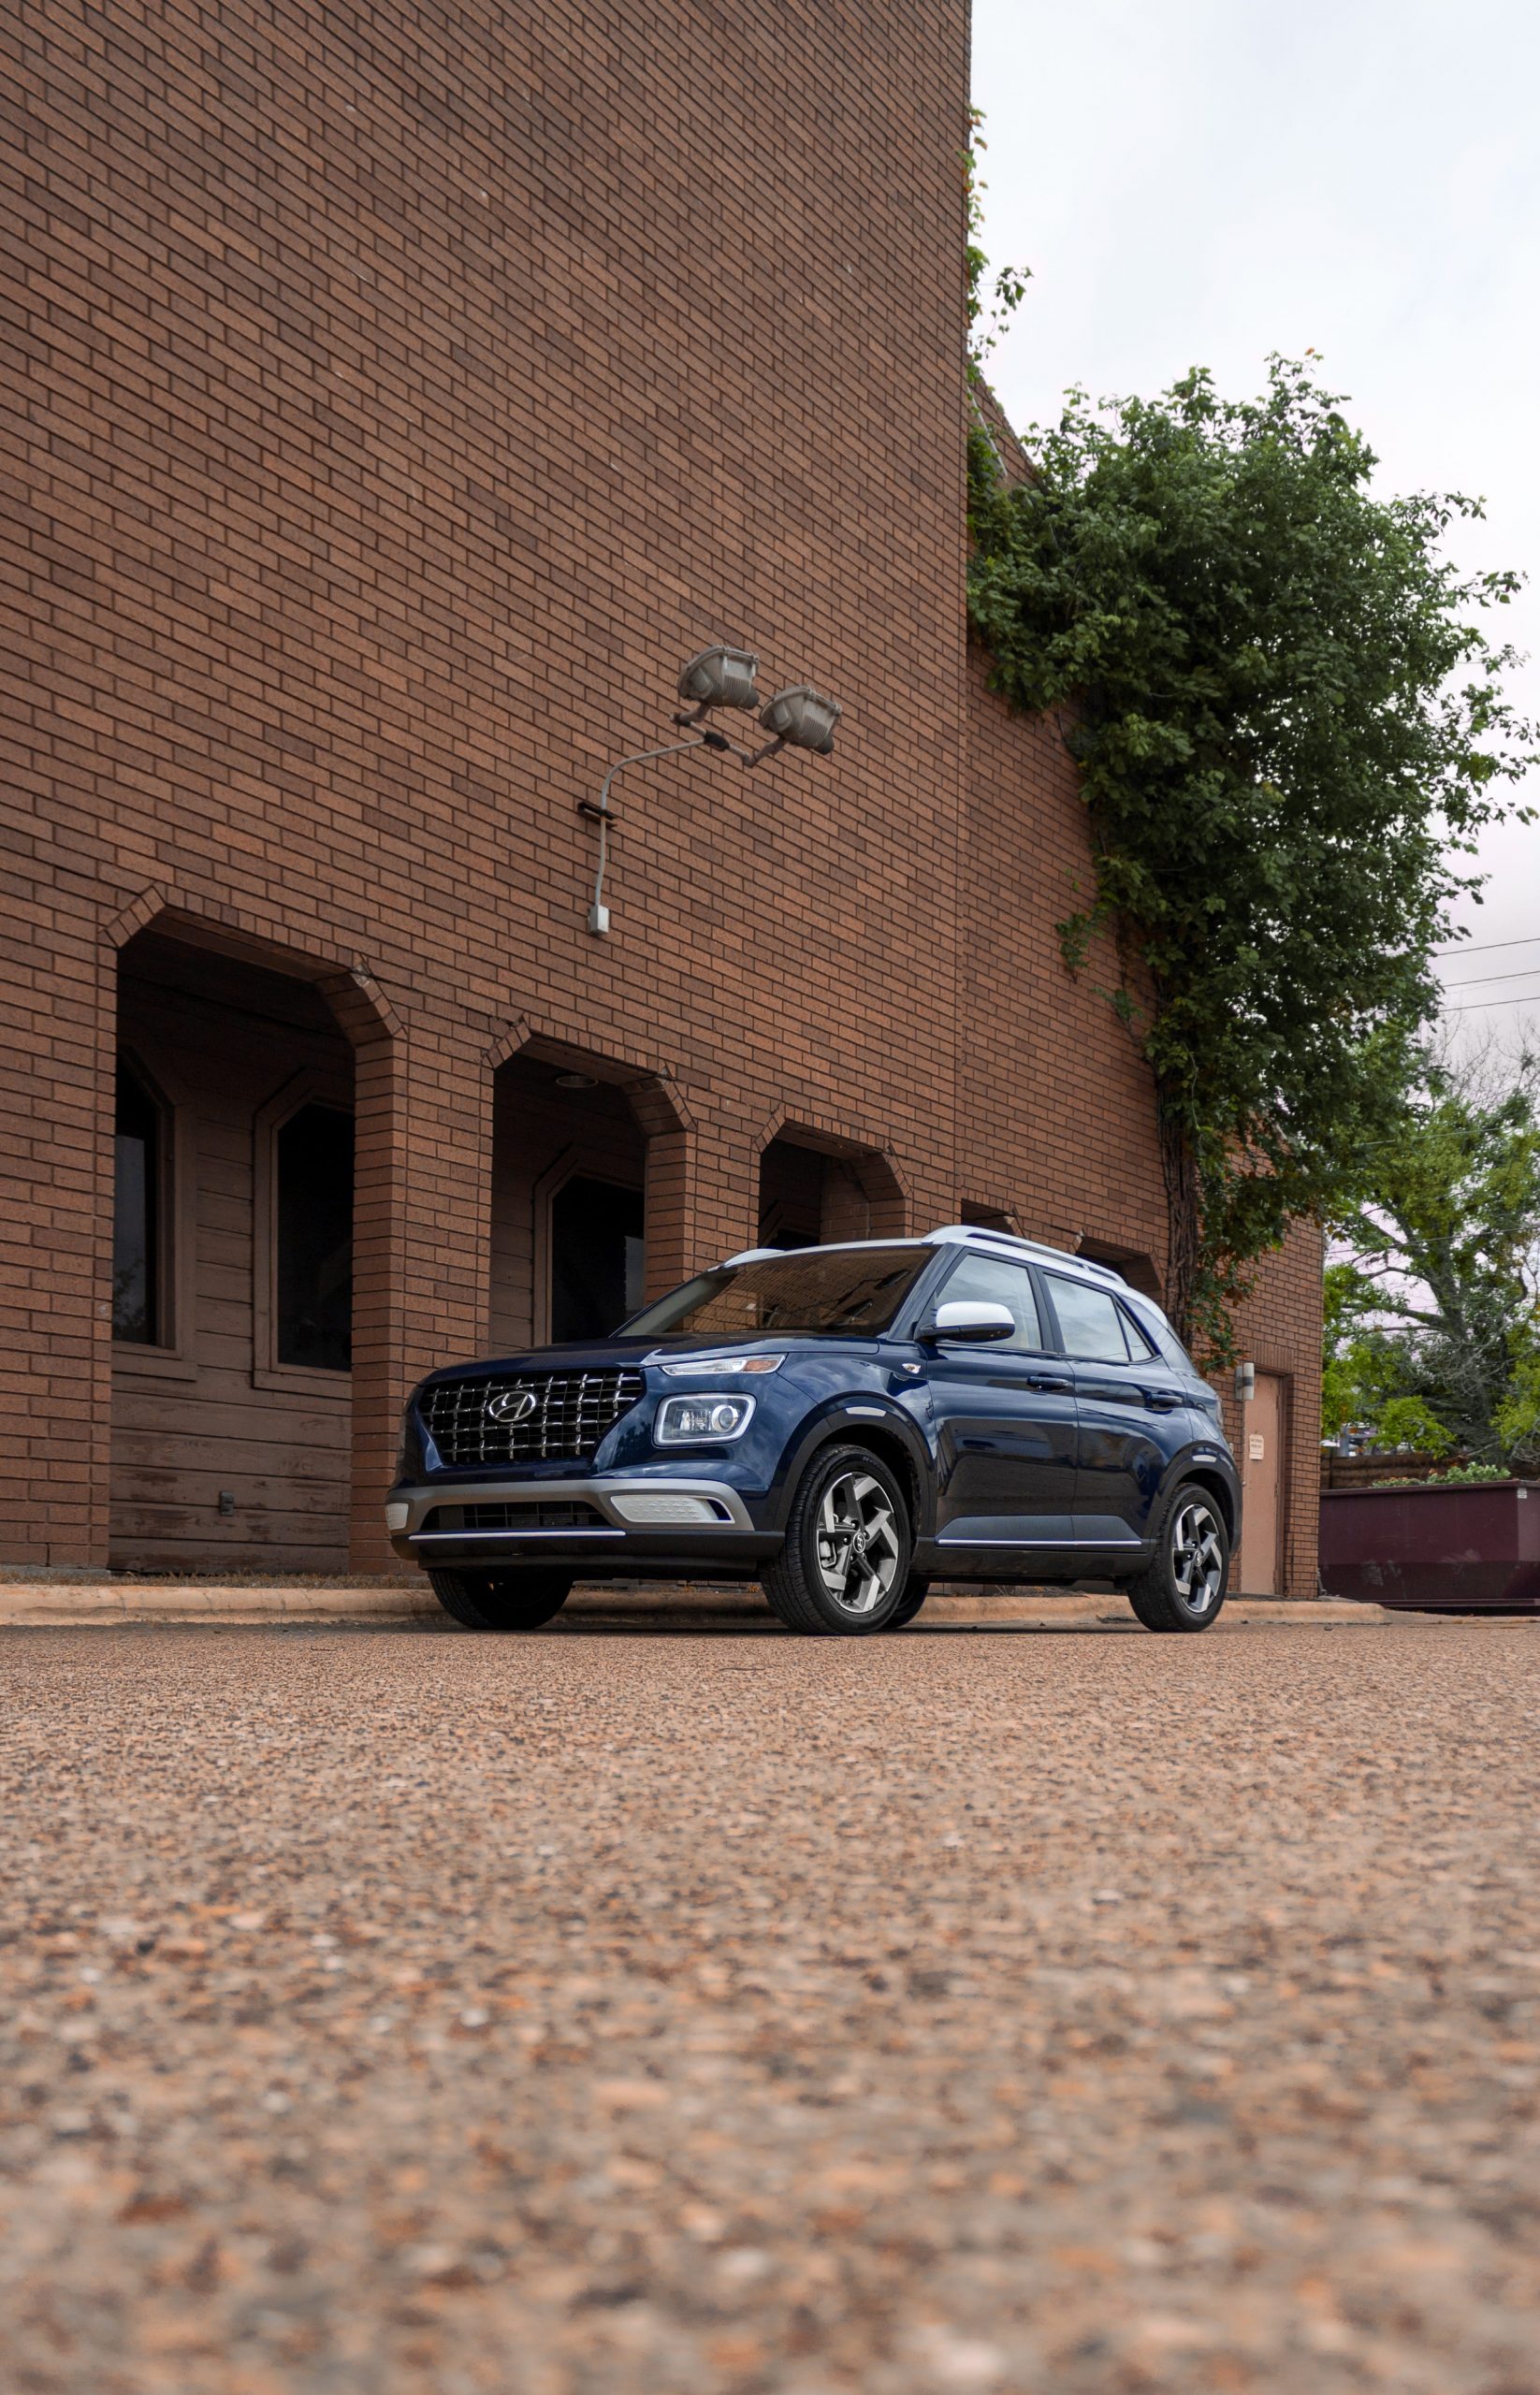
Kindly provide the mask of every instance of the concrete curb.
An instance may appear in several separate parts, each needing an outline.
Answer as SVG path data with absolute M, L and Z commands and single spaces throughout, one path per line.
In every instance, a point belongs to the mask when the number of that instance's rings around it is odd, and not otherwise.
M 377 1624 L 427 1621 L 448 1625 L 430 1591 L 406 1580 L 399 1586 L 251 1585 L 193 1582 L 62 1581 L 28 1579 L 0 1582 L 0 1628 L 119 1626 L 129 1623 L 257 1625 L 280 1621 Z M 579 1589 L 559 1619 L 575 1627 L 584 1620 L 661 1627 L 771 1624 L 757 1589 Z M 1110 1593 L 1060 1595 L 1031 1590 L 995 1597 L 967 1594 L 933 1596 L 922 1617 L 924 1627 L 983 1630 L 1009 1623 L 1058 1627 L 1134 1624 L 1124 1600 Z M 1338 1600 L 1233 1599 L 1220 1618 L 1219 1629 L 1271 1623 L 1306 1626 L 1394 1619 L 1384 1608 Z

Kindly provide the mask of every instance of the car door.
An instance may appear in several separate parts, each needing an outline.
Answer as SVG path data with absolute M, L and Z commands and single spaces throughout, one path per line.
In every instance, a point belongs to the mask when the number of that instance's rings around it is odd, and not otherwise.
M 966 1252 L 937 1294 L 937 1303 L 968 1299 L 1005 1304 L 1018 1326 L 1010 1340 L 982 1343 L 940 1341 L 926 1343 L 928 1385 L 937 1444 L 937 1536 L 944 1544 L 999 1547 L 1068 1543 L 1072 1537 L 1078 1442 L 1072 1375 L 1049 1347 L 1028 1267 L 981 1254 Z
M 1175 1453 L 1184 1434 L 1185 1396 L 1172 1369 L 1157 1353 L 1113 1291 L 1049 1270 L 1043 1274 L 1064 1351 L 1071 1366 L 1079 1421 L 1078 1461 L 1075 1500 L 1076 1537 L 1081 1542 L 1118 1546 L 1148 1537 L 1150 1514 L 1170 1456 Z

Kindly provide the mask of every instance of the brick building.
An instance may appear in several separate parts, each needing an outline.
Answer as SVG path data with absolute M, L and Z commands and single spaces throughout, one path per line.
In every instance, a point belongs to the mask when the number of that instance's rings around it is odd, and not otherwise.
M 966 0 L 748 7 L 737 0 L 22 0 L 0 33 L 13 91 L 6 148 L 6 1093 L 4 1264 L 7 1560 L 148 1565 L 383 1566 L 381 1507 L 402 1392 L 431 1363 L 574 1326 L 764 1232 L 787 1240 L 997 1218 L 1158 1280 L 1165 1236 L 1148 1077 L 1103 1000 L 1064 973 L 1052 926 L 1089 871 L 1083 816 L 1057 729 L 1009 718 L 966 646 L 960 156 L 967 86 Z M 636 769 L 617 786 L 607 939 L 586 930 L 595 830 L 578 811 L 616 756 L 664 739 L 679 662 L 723 637 L 760 651 L 768 687 L 811 678 L 846 706 L 835 758 L 784 757 L 752 773 L 705 754 Z M 1249 1572 L 1314 1587 L 1319 1251 L 1304 1235 L 1267 1271 L 1245 1331 L 1280 1406 L 1279 1558 Z

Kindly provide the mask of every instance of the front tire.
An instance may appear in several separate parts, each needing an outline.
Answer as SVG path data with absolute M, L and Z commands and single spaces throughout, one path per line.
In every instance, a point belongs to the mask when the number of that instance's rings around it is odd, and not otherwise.
M 1199 1484 L 1180 1484 L 1168 1505 L 1153 1562 L 1127 1587 L 1128 1603 L 1146 1628 L 1158 1633 L 1197 1633 L 1210 1628 L 1220 1613 L 1227 1592 L 1230 1546 L 1217 1502 Z
M 770 1607 L 789 1629 L 804 1634 L 859 1636 L 889 1628 L 903 1603 L 912 1546 L 908 1506 L 896 1477 L 874 1454 L 857 1445 L 835 1445 L 819 1452 L 810 1463 L 792 1499 L 781 1554 L 764 1570 L 763 1585 Z
M 911 1623 L 923 1608 L 930 1592 L 930 1581 L 910 1573 L 898 1605 L 885 1626 L 891 1631 L 902 1630 Z
M 565 1603 L 573 1585 L 572 1575 L 547 1569 L 513 1573 L 436 1570 L 428 1576 L 442 1607 L 461 1626 L 482 1633 L 505 1633 L 534 1630 L 553 1618 Z

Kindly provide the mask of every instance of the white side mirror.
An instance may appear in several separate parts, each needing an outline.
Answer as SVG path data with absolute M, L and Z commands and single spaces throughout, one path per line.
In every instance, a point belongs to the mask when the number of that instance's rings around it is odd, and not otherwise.
M 993 1342 L 1010 1337 L 1017 1328 L 1013 1314 L 1004 1303 L 972 1299 L 962 1299 L 940 1303 L 927 1336 L 938 1340 Z

